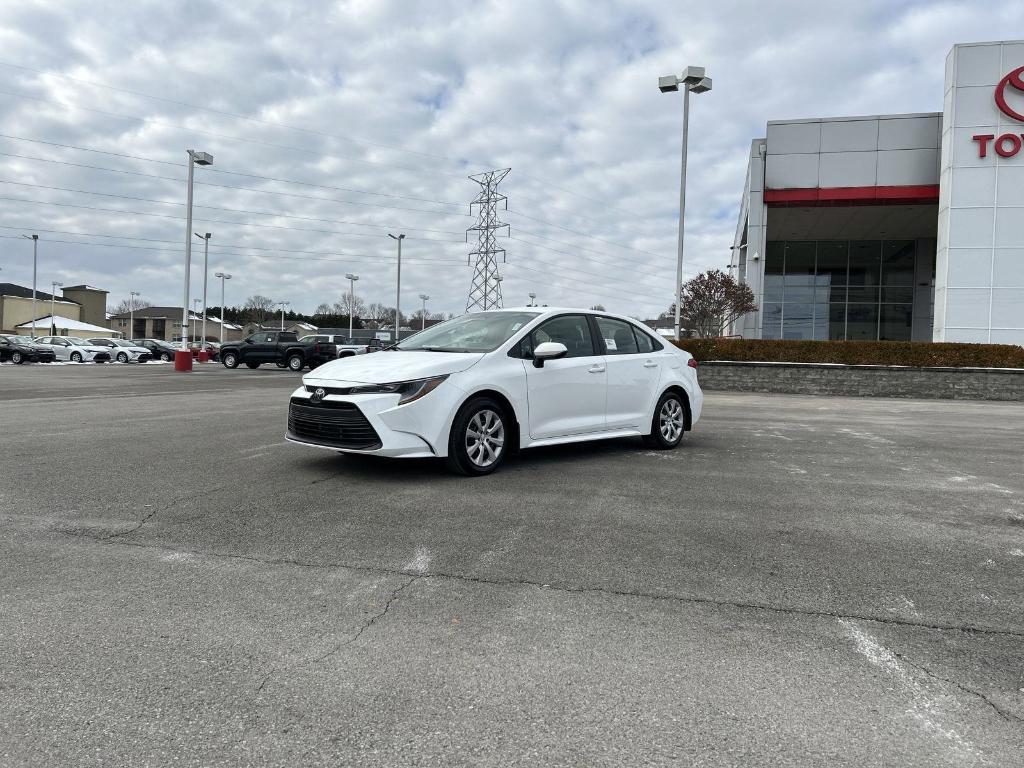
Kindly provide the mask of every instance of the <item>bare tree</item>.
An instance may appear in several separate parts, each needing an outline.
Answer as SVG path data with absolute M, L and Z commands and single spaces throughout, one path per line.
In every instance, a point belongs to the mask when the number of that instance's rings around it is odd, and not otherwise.
M 695 277 L 683 284 L 680 324 L 701 337 L 721 336 L 730 323 L 747 313 L 757 311 L 758 307 L 751 289 L 745 284 L 740 284 L 730 275 L 720 270 L 710 270 Z M 668 312 L 674 316 L 674 304 Z
M 246 314 L 251 321 L 262 324 L 266 318 L 272 311 L 274 306 L 274 301 L 270 298 L 259 294 L 248 297 L 246 301 L 244 307 Z
M 330 305 L 326 303 L 320 303 L 317 307 L 314 313 L 314 317 L 319 317 L 328 316 L 334 313 L 334 311 Z
M 137 310 L 151 306 L 150 302 L 133 297 L 134 302 L 130 299 L 124 299 L 108 311 L 112 314 L 116 315 L 123 314 L 127 314 L 133 310 Z
M 367 308 L 363 299 L 357 295 L 344 292 L 339 301 L 334 304 L 334 310 L 337 314 L 346 316 L 361 317 L 367 312 Z

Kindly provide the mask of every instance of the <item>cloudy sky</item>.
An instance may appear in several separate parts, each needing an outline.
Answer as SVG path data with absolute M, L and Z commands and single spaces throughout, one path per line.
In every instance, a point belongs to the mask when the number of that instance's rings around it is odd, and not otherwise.
M 463 312 L 471 276 L 464 231 L 474 223 L 467 206 L 478 188 L 466 175 L 505 166 L 510 230 L 502 283 L 506 306 L 526 303 L 531 290 L 546 304 L 591 305 L 647 317 L 671 303 L 677 217 L 681 96 L 659 94 L 656 79 L 690 64 L 706 65 L 715 90 L 692 99 L 686 274 L 727 265 L 750 141 L 773 119 L 941 110 L 944 56 L 953 43 L 1024 37 L 1024 2 L 732 2 L 561 0 L 498 2 L 177 2 L 42 2 L 3 0 L 0 17 L 0 282 L 31 283 L 31 245 L 21 234 L 40 233 L 39 288 L 84 282 L 109 290 L 112 305 L 134 290 L 156 305 L 182 303 L 186 148 L 212 153 L 214 166 L 196 171 L 194 231 L 210 232 L 211 305 L 220 302 L 212 274 L 229 271 L 228 304 L 259 292 L 307 312 L 347 290 L 346 271 L 360 274 L 357 292 L 366 300 L 394 304 L 395 247 L 387 232 L 404 232 L 402 307 L 412 311 L 427 292 L 431 311 Z M 195 251 L 192 296 L 201 295 L 201 250 Z

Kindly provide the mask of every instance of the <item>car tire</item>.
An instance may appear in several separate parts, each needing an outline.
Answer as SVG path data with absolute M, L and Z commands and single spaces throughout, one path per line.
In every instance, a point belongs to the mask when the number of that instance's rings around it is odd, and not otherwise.
M 256 369 L 260 367 L 261 363 L 258 362 L 248 361 L 244 364 L 250 369 Z
M 685 431 L 685 421 L 686 407 L 682 397 L 679 393 L 670 390 L 664 393 L 659 400 L 652 419 L 651 432 L 643 438 L 644 446 L 657 450 L 670 450 L 678 447 L 682 441 Z
M 78 352 L 73 352 L 70 356 L 71 362 L 79 363 L 83 362 L 83 356 Z
M 11 362 L 15 364 L 23 364 L 24 360 L 22 353 L 16 351 L 12 353 Z
M 128 363 L 128 358 L 127 354 L 122 352 L 123 353 L 118 353 L 116 358 L 117 362 L 122 363 Z
M 464 404 L 455 417 L 449 437 L 447 465 L 452 472 L 468 476 L 482 476 L 494 472 L 503 462 L 511 444 L 512 421 L 501 404 L 489 397 L 477 397 Z
M 166 362 L 171 362 L 173 358 L 170 354 L 165 352 L 161 354 L 160 359 Z
M 294 372 L 298 372 L 302 370 L 305 365 L 305 362 L 303 356 L 298 354 L 289 355 L 287 362 L 287 367 Z
M 228 352 L 222 356 L 222 363 L 226 369 L 234 369 L 238 367 L 239 361 L 235 352 Z

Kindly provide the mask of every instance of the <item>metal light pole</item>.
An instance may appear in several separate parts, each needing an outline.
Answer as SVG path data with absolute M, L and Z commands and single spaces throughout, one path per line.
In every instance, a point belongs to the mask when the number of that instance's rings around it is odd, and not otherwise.
M 529 306 L 535 306 L 536 293 L 532 292 L 528 294 L 530 298 L 531 301 Z
M 396 240 L 398 244 L 397 263 L 396 296 L 395 338 L 394 336 L 394 342 L 399 343 L 400 315 L 401 268 L 402 240 L 406 237 L 405 234 L 394 235 L 389 233 L 388 236 L 392 239 Z
M 675 304 L 674 337 L 677 342 L 680 338 L 680 312 L 682 297 L 682 270 L 684 246 L 684 228 L 689 105 L 689 92 L 702 93 L 712 90 L 712 80 L 705 75 L 705 68 L 690 66 L 685 68 L 681 77 L 671 75 L 659 77 L 659 88 L 663 93 L 679 91 L 679 86 L 683 86 L 683 116 L 679 210 L 679 221 L 677 243 L 676 295 Z
M 353 332 L 354 297 L 354 282 L 358 280 L 359 276 L 352 273 L 347 273 L 346 278 L 350 280 L 350 296 L 349 319 L 349 339 L 351 340 Z
M 134 338 L 134 326 L 133 322 L 134 318 L 134 309 L 135 297 L 139 296 L 140 292 L 130 291 L 129 308 L 130 318 L 128 339 Z
M 192 356 L 188 346 L 189 324 L 190 273 L 192 236 L 193 173 L 195 165 L 207 166 L 212 164 L 214 158 L 209 153 L 188 149 L 188 177 L 186 215 L 185 248 L 185 264 L 183 306 L 183 315 L 181 347 L 175 354 L 175 371 L 192 371 Z
M 289 301 L 276 302 L 281 309 L 281 325 L 280 330 L 284 332 L 284 322 L 285 306 L 291 305 Z
M 421 322 L 421 330 L 425 330 L 426 310 L 426 301 L 430 299 L 430 296 L 425 294 L 419 294 L 419 298 L 421 299 L 423 303 L 422 307 Z
M 37 311 L 36 307 L 37 295 L 37 254 L 38 234 L 32 234 L 31 236 L 27 235 L 22 236 L 33 241 L 33 267 L 32 290 L 32 337 L 36 336 L 36 321 Z
M 232 278 L 230 274 L 222 272 L 216 272 L 215 277 L 221 278 L 222 286 L 221 315 L 220 316 L 221 323 L 220 342 L 222 346 L 224 342 L 225 324 L 225 281 Z
M 202 341 L 199 353 L 199 361 L 204 362 L 208 361 L 209 355 L 206 350 L 207 296 L 208 266 L 208 252 L 209 240 L 213 233 L 206 232 L 205 235 L 195 234 L 199 238 L 204 240 L 203 284 L 203 291 L 202 302 L 203 308 Z
M 51 335 L 56 335 L 55 314 L 54 316 L 55 308 L 55 291 L 57 287 L 63 287 L 64 283 L 54 281 L 51 285 Z

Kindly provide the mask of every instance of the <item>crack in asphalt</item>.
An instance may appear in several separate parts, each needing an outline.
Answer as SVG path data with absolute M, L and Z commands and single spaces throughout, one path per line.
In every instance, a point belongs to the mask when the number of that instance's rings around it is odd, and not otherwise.
M 890 651 L 895 657 L 933 679 L 953 686 L 968 694 L 979 698 L 986 704 L 1002 719 L 1007 722 L 1014 721 L 1024 723 L 1024 718 L 998 705 L 982 692 L 965 685 L 956 680 L 944 677 L 924 666 L 913 661 L 904 654 L 889 648 Z
M 263 558 L 247 555 L 198 549 L 192 550 L 157 544 L 99 538 L 84 532 L 62 531 L 67 537 L 88 538 L 100 543 L 166 551 L 197 556 L 257 563 L 265 565 L 280 565 L 323 570 L 349 570 L 357 572 L 410 577 L 414 579 L 441 579 L 498 586 L 521 586 L 577 594 L 593 594 L 691 604 L 702 604 L 791 615 L 866 621 L 878 624 L 909 627 L 939 631 L 955 631 L 969 634 L 1007 636 L 1024 638 L 1024 630 L 963 624 L 947 624 L 913 621 L 889 616 L 861 614 L 784 606 L 748 601 L 632 590 L 615 589 L 604 587 L 544 583 L 527 579 L 501 579 L 439 571 L 420 573 L 398 568 L 340 563 L 313 563 L 292 558 Z

